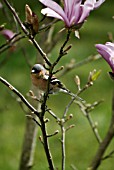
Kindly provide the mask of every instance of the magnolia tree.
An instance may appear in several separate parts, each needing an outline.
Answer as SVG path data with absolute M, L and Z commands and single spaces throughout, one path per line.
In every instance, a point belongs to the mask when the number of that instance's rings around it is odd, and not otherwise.
M 87 83 L 81 88 L 80 79 L 76 74 L 75 83 L 77 87 L 77 92 L 73 93 L 67 89 L 67 85 L 63 85 L 59 78 L 74 69 L 80 66 L 96 60 L 102 56 L 110 66 L 112 71 L 109 74 L 111 79 L 114 80 L 114 44 L 111 42 L 106 42 L 106 44 L 96 44 L 95 46 L 99 54 L 93 55 L 85 59 L 79 63 L 69 63 L 66 67 L 66 65 L 59 67 L 59 64 L 63 57 L 70 53 L 72 46 L 68 41 L 72 42 L 73 34 L 76 42 L 78 38 L 83 39 L 83 36 L 80 37 L 80 30 L 92 11 L 97 9 L 103 4 L 105 0 L 60 0 L 56 1 L 52 0 L 39 0 L 39 4 L 43 7 L 41 11 L 41 18 L 34 12 L 29 5 L 25 4 L 25 22 L 21 21 L 17 12 L 10 2 L 5 0 L 0 4 L 0 8 L 6 13 L 8 11 L 4 9 L 9 9 L 9 13 L 13 15 L 15 28 L 18 24 L 17 32 L 14 33 L 13 28 L 9 31 L 3 23 L 0 27 L 0 32 L 7 40 L 5 44 L 1 45 L 0 50 L 0 54 L 7 50 L 15 51 L 17 47 L 17 43 L 22 43 L 23 39 L 27 39 L 33 45 L 33 49 L 37 50 L 39 55 L 36 58 L 36 60 L 33 65 L 27 57 L 26 59 L 26 63 L 30 68 L 31 79 L 32 85 L 27 98 L 3 77 L 0 77 L 0 81 L 12 91 L 18 97 L 18 101 L 26 114 L 27 123 L 20 162 L 19 169 L 22 170 L 33 169 L 34 160 L 34 155 L 36 139 L 37 130 L 39 126 L 42 135 L 39 138 L 45 153 L 48 165 L 47 168 L 51 170 L 58 169 L 64 170 L 69 168 L 66 165 L 66 149 L 71 146 L 66 145 L 66 135 L 67 131 L 71 131 L 75 124 L 69 124 L 70 120 L 74 118 L 73 114 L 68 113 L 71 105 L 78 106 L 83 114 L 87 119 L 95 137 L 99 145 L 95 155 L 90 161 L 91 161 L 85 169 L 92 170 L 98 169 L 104 160 L 113 156 L 114 150 L 112 150 L 106 155 L 105 153 L 114 136 L 114 97 L 112 101 L 112 118 L 110 122 L 110 125 L 103 140 L 100 135 L 96 124 L 89 113 L 97 107 L 103 100 L 97 101 L 91 104 L 87 102 L 87 100 L 79 96 L 95 83 L 101 72 L 93 69 L 89 74 Z M 68 103 L 61 114 L 61 116 L 53 111 L 48 105 L 51 95 L 61 91 L 67 93 L 65 97 L 69 99 Z M 57 162 L 56 165 L 52 153 L 57 151 L 55 145 L 54 152 L 50 146 L 50 138 L 55 137 L 60 140 L 61 147 L 59 152 L 61 153 L 61 162 Z M 54 57 L 55 61 L 52 62 L 48 55 L 59 41 L 62 41 L 62 45 L 60 45 L 58 54 L 56 53 Z M 51 134 L 48 133 L 48 124 L 59 128 L 61 130 L 57 130 Z M 61 29 L 55 27 L 59 21 L 61 24 Z M 77 170 L 76 165 L 71 164 L 71 169 Z M 54 36 L 53 37 L 55 28 L 60 33 Z M 48 121 L 50 116 L 54 123 L 51 125 L 52 121 Z M 23 105 L 26 105 L 29 110 L 25 109 Z M 48 41 L 48 46 L 43 42 Z M 65 40 L 62 39 L 62 34 L 65 38 Z M 7 57 L 3 63 L 7 62 Z M 40 167 L 37 163 L 37 169 Z M 44 164 L 42 160 L 42 168 Z M 60 135 L 58 138 L 58 132 Z

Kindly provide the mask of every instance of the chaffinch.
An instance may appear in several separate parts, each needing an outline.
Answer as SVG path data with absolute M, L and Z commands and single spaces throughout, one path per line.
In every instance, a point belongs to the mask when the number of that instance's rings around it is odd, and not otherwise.
M 40 64 L 35 64 L 32 69 L 31 72 L 31 77 L 33 85 L 34 85 L 40 90 L 45 93 L 47 89 L 47 83 L 49 76 L 49 72 Z M 60 82 L 55 76 L 53 76 L 51 77 L 50 88 L 49 93 L 52 94 L 60 91 L 68 93 L 71 92 L 67 89 L 66 89 L 65 85 Z
M 49 72 L 40 64 L 35 64 L 32 69 L 31 72 L 31 79 L 34 86 L 35 86 L 44 93 L 46 92 L 47 88 L 47 84 L 49 76 Z M 69 92 L 71 91 L 67 89 L 63 83 L 54 76 L 51 77 L 50 85 L 49 94 L 53 94 L 59 92 L 63 92 L 68 94 L 72 96 L 73 97 L 75 97 L 79 99 L 77 100 L 82 100 L 82 99 L 71 92 Z

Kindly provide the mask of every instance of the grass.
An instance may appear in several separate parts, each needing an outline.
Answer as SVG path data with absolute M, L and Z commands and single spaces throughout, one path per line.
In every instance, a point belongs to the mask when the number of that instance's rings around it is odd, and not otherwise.
M 6 87 L 0 83 L 0 131 L 0 169 L 5 170 L 14 170 L 18 169 L 24 133 L 26 118 L 14 96 Z M 101 59 L 91 63 L 82 67 L 76 69 L 70 72 L 66 75 L 61 78 L 64 83 L 70 90 L 74 92 L 76 91 L 76 87 L 73 79 L 75 75 L 79 75 L 81 82 L 81 87 L 86 83 L 89 72 L 93 70 L 93 69 L 102 70 L 101 76 L 97 80 L 92 87 L 82 94 L 83 99 L 84 97 L 89 102 L 93 102 L 104 98 L 104 102 L 99 106 L 91 113 L 94 120 L 98 122 L 98 128 L 101 136 L 104 137 L 107 131 L 107 130 L 111 116 L 111 102 L 113 87 L 113 83 L 109 78 L 107 73 L 110 69 L 106 62 Z M 68 131 L 66 135 L 66 169 L 71 170 L 71 164 L 77 167 L 78 170 L 83 170 L 87 168 L 95 154 L 97 150 L 98 145 L 90 127 L 87 120 L 81 112 L 78 107 L 73 104 L 68 113 L 73 113 L 74 116 L 72 120 L 68 122 L 67 126 L 70 124 L 76 124 L 75 128 Z M 112 14 L 111 12 L 108 16 L 106 11 L 111 7 L 111 3 L 107 2 L 107 5 L 98 10 L 93 12 L 84 25 L 80 32 L 81 38 L 82 39 L 78 40 L 72 34 L 72 38 L 69 43 L 73 43 L 73 47 L 67 56 L 64 57 L 58 65 L 64 65 L 69 62 L 73 57 L 77 62 L 92 54 L 97 53 L 94 44 L 99 43 L 104 43 L 108 40 L 107 33 L 108 31 L 112 31 L 114 34 L 114 25 L 111 18 Z M 26 62 L 20 49 L 19 49 L 10 55 L 8 51 L 1 55 L 1 61 L 8 54 L 10 58 L 9 61 L 1 68 L 0 72 L 1 76 L 5 78 L 11 83 L 25 95 L 29 91 L 31 84 L 29 75 L 30 69 L 27 67 Z M 51 96 L 48 102 L 49 107 L 58 115 L 61 117 L 64 111 L 66 104 L 68 104 L 70 98 L 63 94 L 58 94 L 60 95 Z M 48 169 L 47 163 L 43 148 L 39 140 L 37 140 L 33 170 L 44 170 Z M 60 133 L 54 137 L 49 140 L 53 157 L 56 167 L 61 168 L 61 147 L 59 139 L 60 137 Z M 31 62 L 34 63 L 36 55 L 36 51 L 27 41 L 23 45 Z M 60 129 L 53 118 L 47 114 L 45 115 L 50 118 L 50 123 L 48 123 L 48 132 L 52 134 L 55 130 Z M 113 157 L 111 159 L 104 161 L 98 170 L 113 170 Z M 50 56 L 51 62 L 57 56 L 60 46 L 63 41 L 63 38 L 60 43 L 58 43 L 52 52 Z M 114 145 L 114 141 L 113 140 L 107 152 L 108 153 L 112 150 Z M 40 129 L 38 132 L 38 136 L 41 135 Z M 20 11 L 22 9 L 19 7 Z

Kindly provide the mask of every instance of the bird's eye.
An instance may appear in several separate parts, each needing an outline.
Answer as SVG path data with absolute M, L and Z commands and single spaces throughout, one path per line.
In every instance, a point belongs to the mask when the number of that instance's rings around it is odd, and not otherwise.
M 32 69 L 31 73 L 39 73 L 41 70 L 36 69 Z

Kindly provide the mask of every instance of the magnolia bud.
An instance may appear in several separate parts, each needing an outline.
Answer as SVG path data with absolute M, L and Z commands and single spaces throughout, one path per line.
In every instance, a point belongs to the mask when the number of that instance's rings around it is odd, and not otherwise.
M 26 22 L 29 24 L 33 23 L 32 22 L 32 11 L 29 6 L 29 5 L 26 4 L 25 9 Z
M 33 11 L 32 16 L 32 23 L 34 34 L 38 33 L 39 26 L 38 17 Z
M 75 79 L 75 83 L 79 86 L 80 86 L 80 79 L 78 75 L 76 75 L 74 81 Z
M 30 32 L 33 36 L 37 34 L 38 32 L 39 26 L 38 17 L 30 8 L 26 3 L 25 9 L 25 13 L 26 17 L 25 25 L 27 28 L 27 30 L 28 28 Z

